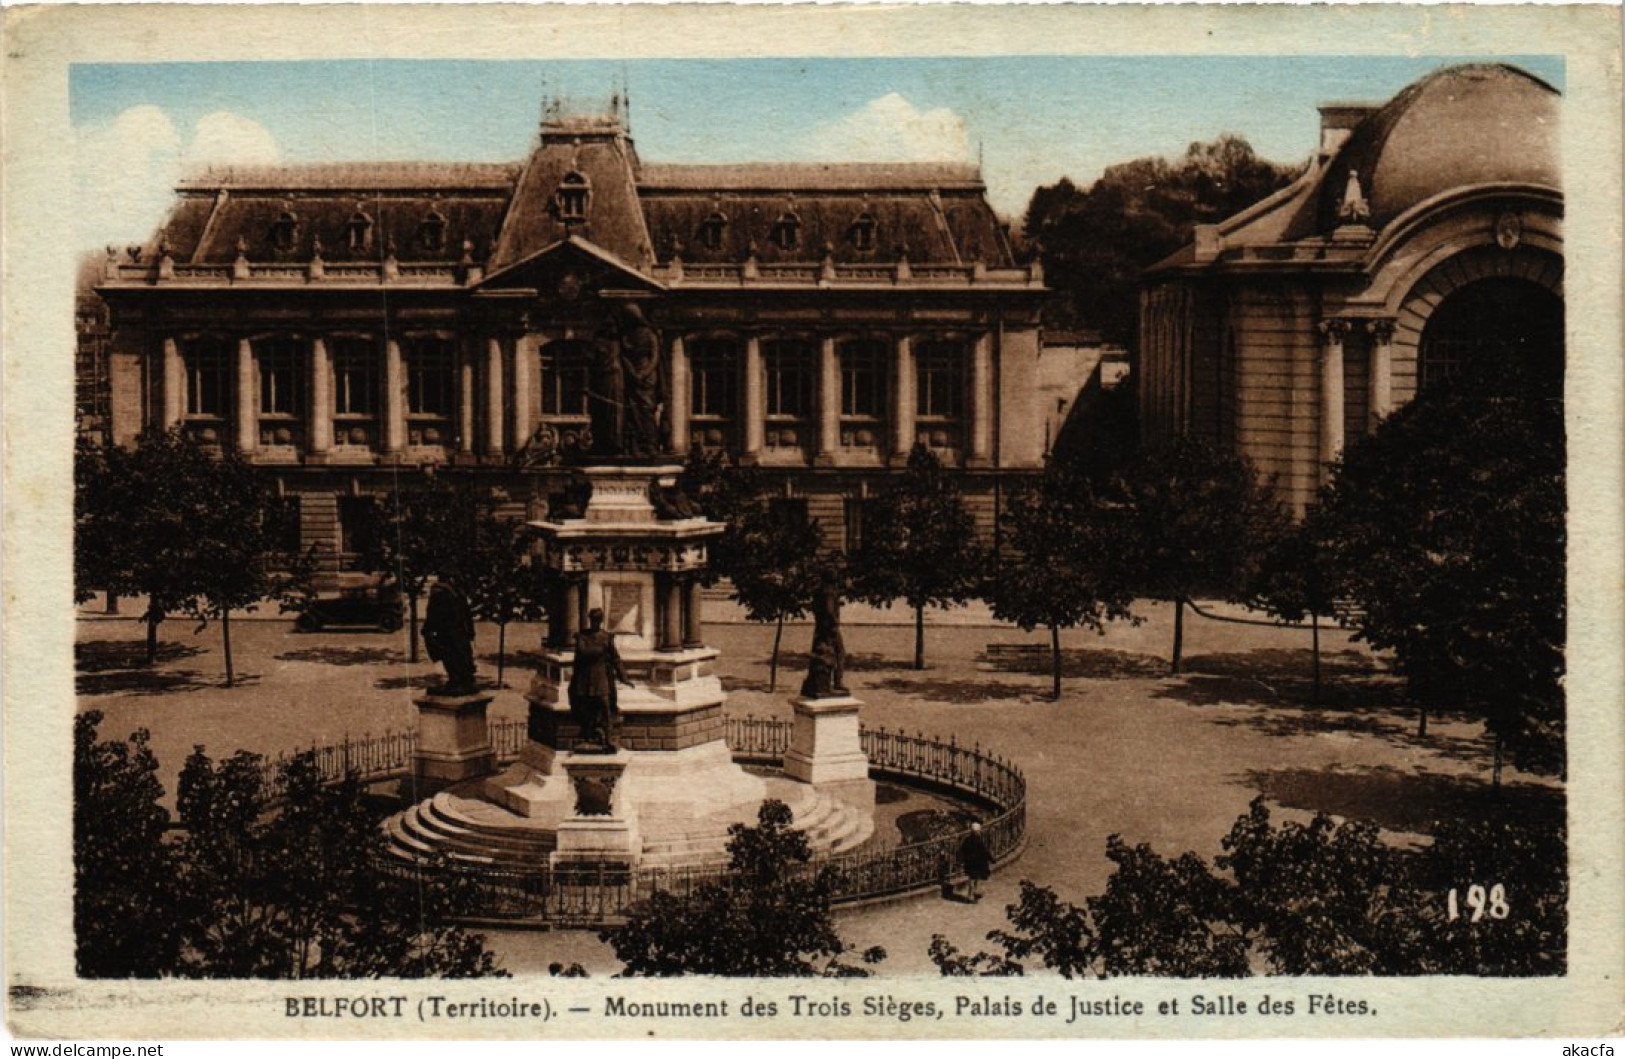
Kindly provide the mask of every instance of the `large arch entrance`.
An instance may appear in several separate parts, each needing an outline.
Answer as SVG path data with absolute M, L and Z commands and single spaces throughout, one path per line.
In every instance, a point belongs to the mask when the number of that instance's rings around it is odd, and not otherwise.
M 1561 398 L 1564 362 L 1564 306 L 1561 298 L 1543 285 L 1517 277 L 1487 277 L 1462 286 L 1445 298 L 1428 319 L 1418 347 L 1417 384 L 1419 390 L 1434 388 L 1464 376 L 1491 373 L 1511 384 L 1533 387 L 1544 396 Z

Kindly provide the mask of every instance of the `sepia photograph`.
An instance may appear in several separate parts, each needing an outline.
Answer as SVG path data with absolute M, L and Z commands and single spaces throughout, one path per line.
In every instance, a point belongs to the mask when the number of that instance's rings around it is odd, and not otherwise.
M 48 248 L 63 290 L 26 303 L 54 366 L 31 407 L 9 315 L 6 478 L 43 511 L 7 516 L 7 1021 L 18 1036 L 1340 1036 L 1619 1032 L 1620 811 L 1618 469 L 1619 10 L 1547 9 L 1551 35 L 1499 31 L 1488 8 L 1421 50 L 1376 32 L 1421 24 L 1417 10 L 1353 11 L 1296 14 L 1299 48 L 1237 46 L 1263 10 L 1211 14 L 1236 32 L 1157 55 L 1124 43 L 1165 15 L 1120 8 L 1091 40 L 1043 45 L 1045 18 L 1086 31 L 1085 11 L 879 12 L 889 33 L 919 28 L 925 51 L 866 55 L 851 11 L 742 12 L 708 53 L 706 12 L 624 8 L 620 30 L 591 12 L 454 13 L 498 44 L 415 50 L 409 8 L 382 13 L 384 48 L 293 47 L 326 19 L 355 28 L 357 11 L 203 10 L 158 56 L 66 46 L 32 82 L 60 123 L 54 159 L 6 156 L 12 183 L 54 194 Z M 33 42 L 80 39 L 10 10 L 8 81 L 29 74 Z M 978 54 L 975 21 L 1039 36 Z M 818 14 L 842 41 L 778 36 Z M 88 1009 L 116 994 L 120 1030 L 99 1030 Z M 285 54 L 254 55 L 251 37 L 274 25 Z M 1573 253 L 1615 259 L 1578 280 Z M 1346 53 L 1317 36 L 1340 18 Z M 212 51 L 215 20 L 243 35 Z

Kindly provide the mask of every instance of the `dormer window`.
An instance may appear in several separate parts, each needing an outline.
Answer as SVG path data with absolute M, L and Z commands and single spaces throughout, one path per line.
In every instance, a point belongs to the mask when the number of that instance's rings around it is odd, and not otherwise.
M 783 251 L 793 251 L 799 248 L 801 243 L 801 221 L 795 213 L 785 213 L 776 221 L 771 230 L 769 238 L 773 245 Z
M 447 223 L 445 217 L 437 211 L 432 211 L 422 222 L 419 233 L 419 240 L 424 249 L 431 252 L 438 252 L 444 249 L 446 242 L 446 231 Z
M 298 220 L 295 214 L 290 211 L 283 211 L 274 223 L 271 231 L 273 245 L 280 250 L 288 250 L 293 248 L 297 240 L 298 228 Z
M 850 231 L 850 236 L 854 249 L 860 252 L 871 252 L 875 249 L 877 224 L 874 217 L 867 212 L 860 215 L 853 224 Z
M 713 251 L 719 250 L 722 246 L 727 220 L 723 214 L 716 212 L 707 217 L 702 223 L 699 230 L 699 242 L 705 249 Z
M 373 226 L 373 222 L 364 212 L 356 211 L 345 225 L 345 240 L 347 248 L 353 252 L 359 252 L 367 250 L 371 244 Z
M 590 195 L 590 188 L 586 177 L 581 173 L 572 171 L 564 176 L 555 196 L 555 206 L 560 220 L 566 223 L 584 222 L 587 218 Z

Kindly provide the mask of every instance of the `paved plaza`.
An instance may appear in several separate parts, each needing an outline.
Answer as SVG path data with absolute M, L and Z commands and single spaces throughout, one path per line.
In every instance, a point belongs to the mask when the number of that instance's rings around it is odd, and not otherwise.
M 1490 745 L 1477 721 L 1449 716 L 1431 718 L 1427 739 L 1416 738 L 1416 716 L 1399 685 L 1364 648 L 1340 631 L 1322 633 L 1326 678 L 1323 706 L 1310 705 L 1309 633 L 1186 617 L 1186 673 L 1169 676 L 1170 612 L 1166 606 L 1144 604 L 1145 624 L 1063 634 L 1067 672 L 1062 700 L 1049 700 L 1048 655 L 987 661 L 989 644 L 1047 644 L 1047 634 L 998 625 L 980 608 L 933 614 L 927 630 L 927 669 L 911 670 L 912 634 L 906 613 L 847 607 L 848 682 L 865 704 L 864 723 L 978 743 L 1017 762 L 1028 778 L 1029 847 L 1018 862 L 995 876 L 978 906 L 918 898 L 840 912 L 842 934 L 851 944 L 888 948 L 888 973 L 934 973 L 925 953 L 932 933 L 942 932 L 962 948 L 979 947 L 1025 878 L 1049 885 L 1074 902 L 1101 891 L 1112 867 L 1104 855 L 1108 834 L 1173 855 L 1190 849 L 1210 858 L 1236 818 L 1260 792 L 1283 814 L 1305 816 L 1315 811 L 1375 821 L 1397 842 L 1416 841 L 1437 817 L 1460 815 L 1489 795 Z M 128 600 L 121 619 L 102 616 L 99 603 L 80 611 L 79 709 L 103 711 L 102 738 L 122 738 L 138 727 L 149 727 L 169 798 L 185 755 L 200 743 L 217 759 L 241 748 L 270 754 L 413 726 L 416 713 L 410 698 L 439 667 L 406 661 L 406 632 L 298 634 L 284 619 L 233 622 L 239 688 L 225 689 L 217 627 L 196 633 L 184 618 L 163 624 L 161 662 L 153 671 L 140 667 L 144 630 Z M 787 626 L 777 693 L 767 690 L 773 628 L 744 623 L 730 603 L 711 602 L 705 639 L 721 650 L 729 713 L 788 718 L 811 632 L 807 625 Z M 590 932 L 504 932 L 491 936 L 508 970 L 542 972 L 550 962 L 579 960 L 596 974 L 615 970 L 613 956 Z M 492 718 L 520 718 L 540 626 L 516 625 L 508 629 L 509 670 L 491 708 Z M 1508 769 L 1502 804 L 1550 806 L 1562 797 L 1557 785 Z M 495 677 L 496 629 L 481 625 L 477 644 L 483 680 Z

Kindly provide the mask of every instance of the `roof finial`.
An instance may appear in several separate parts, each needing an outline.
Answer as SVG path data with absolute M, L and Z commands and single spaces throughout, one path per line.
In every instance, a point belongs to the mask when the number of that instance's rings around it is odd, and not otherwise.
M 1343 198 L 1337 210 L 1338 219 L 1345 224 L 1354 225 L 1363 224 L 1370 219 L 1370 209 L 1363 192 L 1357 171 L 1350 168 Z

